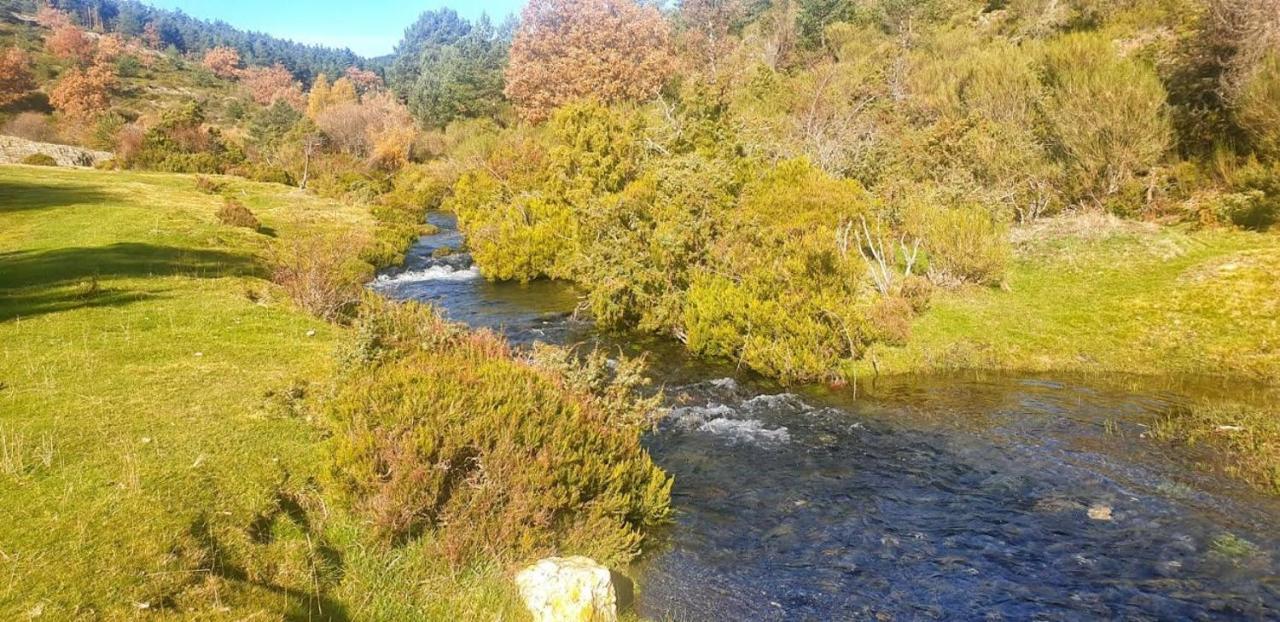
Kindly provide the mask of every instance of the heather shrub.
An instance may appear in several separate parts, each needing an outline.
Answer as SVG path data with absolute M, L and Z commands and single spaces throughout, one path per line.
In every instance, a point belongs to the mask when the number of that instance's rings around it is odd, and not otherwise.
M 640 378 L 626 361 L 615 371 L 597 354 L 580 366 L 571 355 L 542 351 L 532 359 L 519 359 L 500 338 L 488 333 L 471 333 L 449 325 L 425 306 L 370 300 L 361 309 L 350 366 L 326 410 L 333 446 L 331 477 L 335 491 L 388 542 L 403 545 L 424 535 L 431 549 L 419 554 L 443 554 L 455 563 L 484 558 L 514 563 L 549 554 L 587 554 L 608 563 L 625 563 L 637 555 L 647 533 L 668 519 L 671 481 L 652 461 L 639 441 L 653 403 L 629 398 Z
M 215 215 L 222 224 L 235 227 L 247 228 L 256 231 L 261 228 L 261 223 L 257 218 L 250 210 L 237 200 L 231 198 L 227 198 L 222 206 Z
M 1245 130 L 1259 151 L 1274 156 L 1280 156 L 1280 51 L 1273 51 L 1260 62 L 1241 83 L 1239 90 L 1234 99 L 1235 115 L 1238 122 Z
M 196 189 L 205 194 L 219 194 L 227 184 L 223 181 L 202 175 L 197 175 L 194 182 Z

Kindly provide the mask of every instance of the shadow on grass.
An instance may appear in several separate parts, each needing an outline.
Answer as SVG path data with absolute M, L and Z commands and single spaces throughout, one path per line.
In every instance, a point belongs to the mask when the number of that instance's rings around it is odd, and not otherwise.
M 351 618 L 347 608 L 339 602 L 325 595 L 318 582 L 309 589 L 300 589 L 255 579 L 242 567 L 234 563 L 230 554 L 217 538 L 207 516 L 201 516 L 190 526 L 189 535 L 201 549 L 201 558 L 208 565 L 204 569 L 220 579 L 255 589 L 264 590 L 285 597 L 288 609 L 283 614 L 283 619 L 288 622 L 348 622 Z M 318 554 L 322 563 L 333 564 L 340 568 L 342 563 L 340 554 L 326 546 L 321 546 Z
M 98 190 L 93 189 L 34 184 L 10 181 L 0 181 L 0 195 L 5 198 L 0 203 L 0 214 L 14 212 L 54 208 L 80 204 L 92 205 L 103 203 L 108 199 L 108 195 Z
M 265 270 L 252 256 L 213 250 L 185 248 L 136 243 L 119 243 L 100 247 L 58 249 L 43 251 L 17 251 L 0 253 L 0 321 L 86 307 L 120 306 L 155 296 L 154 292 L 124 290 L 109 286 L 112 279 L 178 275 L 199 278 L 214 278 L 232 276 L 262 276 Z

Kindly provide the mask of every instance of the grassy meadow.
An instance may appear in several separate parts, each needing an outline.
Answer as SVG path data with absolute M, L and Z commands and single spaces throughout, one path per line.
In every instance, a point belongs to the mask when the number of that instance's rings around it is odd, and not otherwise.
M 967 288 L 939 293 L 914 325 L 910 339 L 904 347 L 876 346 L 860 364 L 862 375 L 977 369 L 1044 372 L 1118 373 L 1148 375 L 1181 374 L 1245 379 L 1274 384 L 1280 372 L 1280 235 L 1228 229 L 1197 230 L 1122 221 L 1098 215 L 1079 215 L 1048 220 L 1014 231 L 1015 255 L 1002 288 Z
M 322 377 L 329 371 L 339 330 L 274 298 L 261 261 L 270 236 L 220 225 L 213 217 L 222 199 L 197 192 L 190 176 L 137 173 L 108 173 L 5 166 L 0 173 L 0 345 L 0 491 L 7 517 L 0 525 L 1 564 L 0 609 L 5 617 L 41 612 L 54 619 L 162 607 L 185 570 L 182 549 L 216 521 L 249 523 L 276 504 L 280 489 L 313 470 L 318 456 L 316 432 L 306 422 L 270 414 L 267 394 L 287 390 L 296 379 Z M 233 182 L 274 236 L 287 237 L 312 229 L 368 228 L 371 221 L 362 210 L 299 195 L 282 186 Z

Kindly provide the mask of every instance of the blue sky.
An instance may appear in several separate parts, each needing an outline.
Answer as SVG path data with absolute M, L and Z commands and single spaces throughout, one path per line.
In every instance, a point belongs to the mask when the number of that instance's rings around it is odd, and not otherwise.
M 239 28 L 259 31 L 301 42 L 348 48 L 363 56 L 376 56 L 389 53 L 400 38 L 404 29 L 423 11 L 450 5 L 464 17 L 475 18 L 486 11 L 497 22 L 510 13 L 518 13 L 526 0 L 483 0 L 477 1 L 455 0 L 305 0 L 292 2 L 279 0 L 147 0 L 152 6 L 180 9 L 192 16 L 207 19 L 219 19 Z

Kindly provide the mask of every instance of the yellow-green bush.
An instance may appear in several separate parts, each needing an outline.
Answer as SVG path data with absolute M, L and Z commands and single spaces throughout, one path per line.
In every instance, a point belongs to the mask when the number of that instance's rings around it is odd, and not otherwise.
M 924 263 L 932 279 L 945 283 L 968 283 L 995 285 L 1003 280 L 1011 254 L 1007 221 L 980 206 L 948 201 L 943 196 L 929 194 L 908 210 L 905 226 L 911 237 L 920 241 L 925 252 Z
M 1280 52 L 1271 52 L 1250 73 L 1243 82 L 1234 102 L 1235 114 L 1238 122 L 1246 131 L 1258 149 L 1264 153 L 1274 156 L 1280 156 Z
M 734 358 L 762 372 L 788 380 L 806 380 L 831 376 L 840 360 L 857 356 L 871 334 L 866 325 L 865 307 L 874 301 L 867 291 L 865 260 L 856 244 L 841 244 L 840 231 L 848 224 L 870 216 L 870 199 L 857 182 L 833 179 L 803 159 L 782 163 L 745 187 L 738 206 L 725 214 L 724 230 L 710 247 L 710 260 L 692 283 L 685 312 L 684 331 L 688 347 L 695 352 Z
M 1069 182 L 1076 199 L 1089 199 L 1101 204 L 1124 189 L 1134 178 L 1147 172 L 1161 160 L 1171 142 L 1171 129 L 1166 110 L 1166 92 L 1154 70 L 1131 58 L 1122 58 L 1104 35 L 1097 33 L 1076 33 L 1059 38 L 1045 47 L 1044 70 L 1049 91 L 1044 107 L 1051 139 L 1069 174 Z
M 427 307 L 370 300 L 361 313 L 351 366 L 327 408 L 333 447 L 332 479 L 338 494 L 390 542 L 404 543 L 429 532 L 435 553 L 459 562 L 484 557 L 519 562 L 549 553 L 590 555 L 609 563 L 623 563 L 636 556 L 647 533 L 668 519 L 671 481 L 651 460 L 640 441 L 651 402 L 637 402 L 628 397 L 640 377 L 627 363 L 614 375 L 600 356 L 576 373 L 566 371 L 575 365 L 570 355 L 542 355 L 545 365 L 518 359 L 501 339 L 491 334 L 463 332 L 445 323 Z

